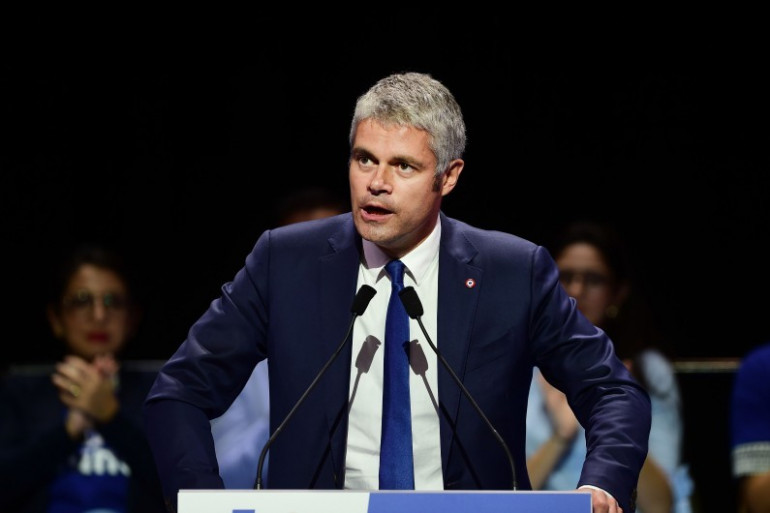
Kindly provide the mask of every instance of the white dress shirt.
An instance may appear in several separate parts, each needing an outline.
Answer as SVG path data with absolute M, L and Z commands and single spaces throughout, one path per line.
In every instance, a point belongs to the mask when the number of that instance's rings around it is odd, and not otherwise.
M 359 269 L 357 289 L 366 284 L 378 290 L 364 314 L 357 319 L 353 329 L 348 438 L 346 456 L 345 489 L 379 490 L 379 462 L 381 435 L 383 380 L 383 349 L 387 309 L 391 293 L 391 281 L 383 266 L 390 260 L 374 243 L 363 240 L 364 260 Z M 412 420 L 415 490 L 443 490 L 438 409 L 437 358 L 424 336 L 417 321 L 410 318 L 411 351 L 410 393 Z M 423 306 L 424 314 L 421 320 L 432 341 L 439 347 L 437 336 L 438 257 L 441 229 L 439 221 L 434 230 L 419 246 L 400 259 L 405 264 L 404 287 L 413 286 Z M 426 369 L 421 368 L 419 362 L 427 362 Z M 421 350 L 425 358 L 418 355 Z

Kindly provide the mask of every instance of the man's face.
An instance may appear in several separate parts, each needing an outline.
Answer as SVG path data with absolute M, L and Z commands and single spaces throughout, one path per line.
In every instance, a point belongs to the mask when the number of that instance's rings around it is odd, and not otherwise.
M 454 160 L 446 172 L 438 178 L 435 177 L 436 159 L 428 144 L 430 138 L 426 132 L 409 126 L 385 125 L 369 119 L 358 124 L 354 139 L 349 171 L 352 211 L 356 228 L 363 238 L 376 244 L 393 258 L 399 258 L 421 243 L 432 231 L 437 221 L 442 198 L 454 188 L 463 166 L 463 160 Z

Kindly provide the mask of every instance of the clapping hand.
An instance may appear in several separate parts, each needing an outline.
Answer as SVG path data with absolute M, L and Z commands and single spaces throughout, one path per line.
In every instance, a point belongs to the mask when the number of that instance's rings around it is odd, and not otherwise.
M 104 423 L 112 419 L 119 409 L 119 404 L 116 394 L 115 380 L 119 367 L 114 358 L 110 355 L 97 356 L 91 363 L 77 356 L 69 355 L 61 362 L 57 363 L 55 372 L 52 376 L 52 381 L 59 391 L 59 398 L 69 409 L 65 424 L 68 434 L 73 438 L 81 438 L 86 430 L 93 427 L 93 423 Z

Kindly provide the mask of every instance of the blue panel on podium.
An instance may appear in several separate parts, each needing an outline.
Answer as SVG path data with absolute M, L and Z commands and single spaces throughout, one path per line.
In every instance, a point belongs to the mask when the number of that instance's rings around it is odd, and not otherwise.
M 323 490 L 312 491 L 304 490 L 180 490 L 179 495 L 179 513 L 401 513 L 502 513 L 591 513 L 591 495 L 586 492 L 493 491 L 401 491 Z
M 409 492 L 405 493 L 371 492 L 367 513 L 422 513 L 429 512 L 452 513 L 466 513 L 471 511 L 481 513 L 509 513 L 513 511 L 520 513 L 553 513 L 557 512 L 570 513 L 589 513 L 591 509 L 590 493 L 501 492 L 458 492 Z

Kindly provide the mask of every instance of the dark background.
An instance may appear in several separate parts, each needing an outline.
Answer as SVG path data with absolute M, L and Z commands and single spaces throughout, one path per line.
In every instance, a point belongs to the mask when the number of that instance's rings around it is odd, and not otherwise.
M 293 20 L 280 35 L 259 30 L 224 40 L 185 38 L 153 48 L 95 40 L 75 47 L 53 43 L 31 55 L 13 54 L 0 65 L 2 143 L 0 189 L 6 324 L 15 362 L 46 360 L 53 344 L 44 318 L 44 298 L 51 267 L 62 250 L 80 241 L 103 241 L 125 250 L 140 275 L 147 316 L 129 358 L 167 359 L 225 282 L 234 275 L 261 232 L 272 225 L 276 200 L 300 186 L 323 185 L 347 194 L 348 123 L 356 98 L 378 79 L 393 71 L 414 70 L 432 73 L 454 92 L 466 116 L 468 139 L 465 169 L 458 187 L 445 201 L 445 212 L 481 227 L 509 231 L 543 244 L 562 224 L 580 217 L 612 222 L 625 234 L 637 266 L 640 290 L 649 300 L 673 358 L 738 357 L 770 336 L 767 262 L 768 230 L 768 82 L 762 42 L 719 32 L 687 35 L 674 45 L 631 42 L 617 37 L 593 42 L 516 38 L 509 23 L 494 18 L 447 28 L 426 16 L 410 24 L 317 24 Z M 689 399 L 690 426 L 717 432 L 703 441 L 715 464 L 706 461 L 697 472 L 728 481 L 723 426 L 730 376 L 695 385 L 700 393 Z M 686 397 L 695 378 L 683 378 Z

